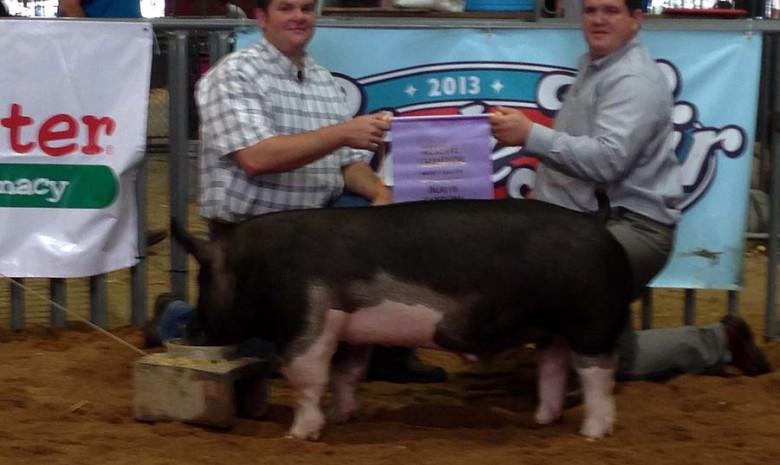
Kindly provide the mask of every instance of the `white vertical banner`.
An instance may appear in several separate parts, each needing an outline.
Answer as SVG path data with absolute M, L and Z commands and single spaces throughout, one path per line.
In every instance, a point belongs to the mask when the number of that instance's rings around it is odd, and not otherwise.
M 136 173 L 145 153 L 147 114 L 153 33 L 151 25 L 143 22 L 57 20 L 3 21 L 0 37 L 0 185 L 0 274 L 13 277 L 73 277 L 90 276 L 128 267 L 137 263 L 137 208 L 135 200 Z

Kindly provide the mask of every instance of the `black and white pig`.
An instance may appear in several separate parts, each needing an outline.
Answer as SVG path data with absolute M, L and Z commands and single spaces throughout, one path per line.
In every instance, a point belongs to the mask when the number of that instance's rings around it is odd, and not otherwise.
M 531 342 L 547 341 L 539 352 L 539 404 L 535 413 L 536 423 L 549 424 L 561 416 L 571 350 L 583 389 L 585 413 L 580 433 L 595 438 L 611 434 L 616 417 L 613 396 L 616 339 L 627 320 L 631 291 L 631 270 L 624 250 L 606 229 L 604 218 L 572 211 L 537 200 L 463 200 L 404 203 L 378 207 L 300 210 L 266 214 L 237 224 L 226 237 L 212 242 L 196 238 L 174 223 L 173 234 L 199 262 L 199 299 L 186 328 L 191 342 L 228 345 L 255 336 L 274 343 L 282 360 L 281 371 L 296 393 L 297 406 L 290 435 L 314 441 L 320 437 L 326 420 L 319 405 L 330 381 L 334 393 L 330 421 L 345 422 L 360 409 L 354 393 L 365 372 L 372 344 L 449 350 L 471 359 Z

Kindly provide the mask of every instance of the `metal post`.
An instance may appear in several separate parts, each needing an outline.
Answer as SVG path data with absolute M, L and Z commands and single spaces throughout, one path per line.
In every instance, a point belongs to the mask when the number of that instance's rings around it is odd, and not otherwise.
M 543 16 L 542 13 L 544 9 L 544 1 L 546 0 L 535 0 L 534 3 L 532 21 L 537 21 Z
M 107 297 L 106 276 L 103 274 L 90 277 L 89 285 L 90 293 L 90 321 L 94 324 L 104 329 L 108 327 L 107 306 Z
M 687 325 L 693 325 L 695 321 L 695 289 L 685 289 L 684 324 Z
M 563 0 L 563 15 L 566 20 L 572 22 L 577 22 L 581 20 L 581 15 L 582 9 L 581 0 Z
M 735 315 L 739 313 L 739 292 L 731 290 L 732 291 L 728 291 L 728 308 L 727 310 L 730 315 Z
M 24 278 L 15 278 L 11 281 L 10 298 L 11 302 L 10 315 L 10 331 L 18 331 L 23 329 L 25 325 L 25 294 L 23 286 L 24 282 Z
M 188 181 L 186 174 L 188 170 L 188 127 L 189 115 L 188 110 L 189 96 L 188 73 L 188 31 L 180 30 L 169 33 L 168 40 L 169 113 L 170 122 L 169 131 L 170 146 L 169 163 L 170 185 L 170 218 L 186 228 L 187 224 Z M 171 282 L 172 290 L 187 296 L 187 258 L 186 253 L 180 244 L 174 240 L 171 244 Z
M 765 193 L 771 185 L 770 170 L 771 148 L 768 144 L 768 134 L 771 118 L 771 110 L 772 104 L 768 97 L 772 94 L 772 84 L 769 73 L 772 68 L 773 52 L 769 38 L 772 36 L 765 35 L 762 49 L 761 60 L 761 69 L 759 81 L 759 97 L 756 122 L 756 132 L 755 137 L 761 152 L 758 155 L 759 177 L 758 188 Z
M 652 329 L 652 314 L 653 310 L 652 295 L 652 289 L 648 287 L 645 292 L 642 299 L 642 305 L 641 328 L 644 329 Z
M 773 59 L 771 68 L 765 71 L 771 76 L 774 87 L 772 91 L 770 114 L 771 115 L 769 127 L 767 134 L 771 149 L 771 172 L 769 222 L 768 257 L 765 316 L 765 339 L 771 340 L 777 337 L 775 304 L 776 300 L 776 287 L 778 232 L 778 216 L 780 201 L 780 143 L 776 135 L 777 129 L 775 122 L 780 110 L 780 82 L 777 78 L 777 68 L 780 61 L 780 48 L 777 35 L 773 34 L 764 36 L 770 48 Z
M 232 39 L 233 33 L 230 31 L 210 31 L 208 37 L 209 66 L 212 66 L 218 62 L 221 58 L 231 52 L 232 48 Z
M 146 288 L 148 272 L 148 257 L 147 232 L 148 228 L 147 215 L 147 197 L 146 193 L 147 187 L 148 165 L 145 154 L 144 160 L 139 168 L 136 180 L 136 199 L 138 214 L 137 234 L 138 240 L 138 263 L 131 268 L 131 307 L 130 324 L 135 325 L 142 325 L 147 322 L 146 293 Z
M 64 278 L 50 278 L 50 299 L 52 303 L 50 306 L 50 325 L 53 327 L 64 327 L 67 319 L 64 311 L 60 308 L 66 308 L 66 284 Z

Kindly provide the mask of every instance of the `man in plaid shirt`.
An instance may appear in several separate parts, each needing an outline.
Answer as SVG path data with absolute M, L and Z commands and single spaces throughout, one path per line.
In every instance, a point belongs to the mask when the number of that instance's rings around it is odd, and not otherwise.
M 389 124 L 380 113 L 350 118 L 344 91 L 329 72 L 314 62 L 304 49 L 313 32 L 314 2 L 307 2 L 297 11 L 285 1 L 271 1 L 270 12 L 259 14 L 265 36 L 254 46 L 229 55 L 198 82 L 195 98 L 201 115 L 200 214 L 211 222 L 230 224 L 260 214 L 282 210 L 328 206 L 346 189 L 378 205 L 392 202 L 392 196 L 369 165 L 372 153 L 382 142 Z

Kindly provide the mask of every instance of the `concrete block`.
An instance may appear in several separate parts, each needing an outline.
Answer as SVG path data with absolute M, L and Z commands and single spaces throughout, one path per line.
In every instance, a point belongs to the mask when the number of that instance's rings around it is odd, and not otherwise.
M 258 358 L 248 357 L 226 360 L 207 360 L 172 356 L 167 353 L 158 353 L 145 356 L 136 361 L 134 369 L 134 417 L 142 421 L 158 421 L 173 420 L 225 428 L 233 426 L 239 416 L 259 417 L 266 413 L 267 405 L 267 378 L 269 370 L 269 362 Z

